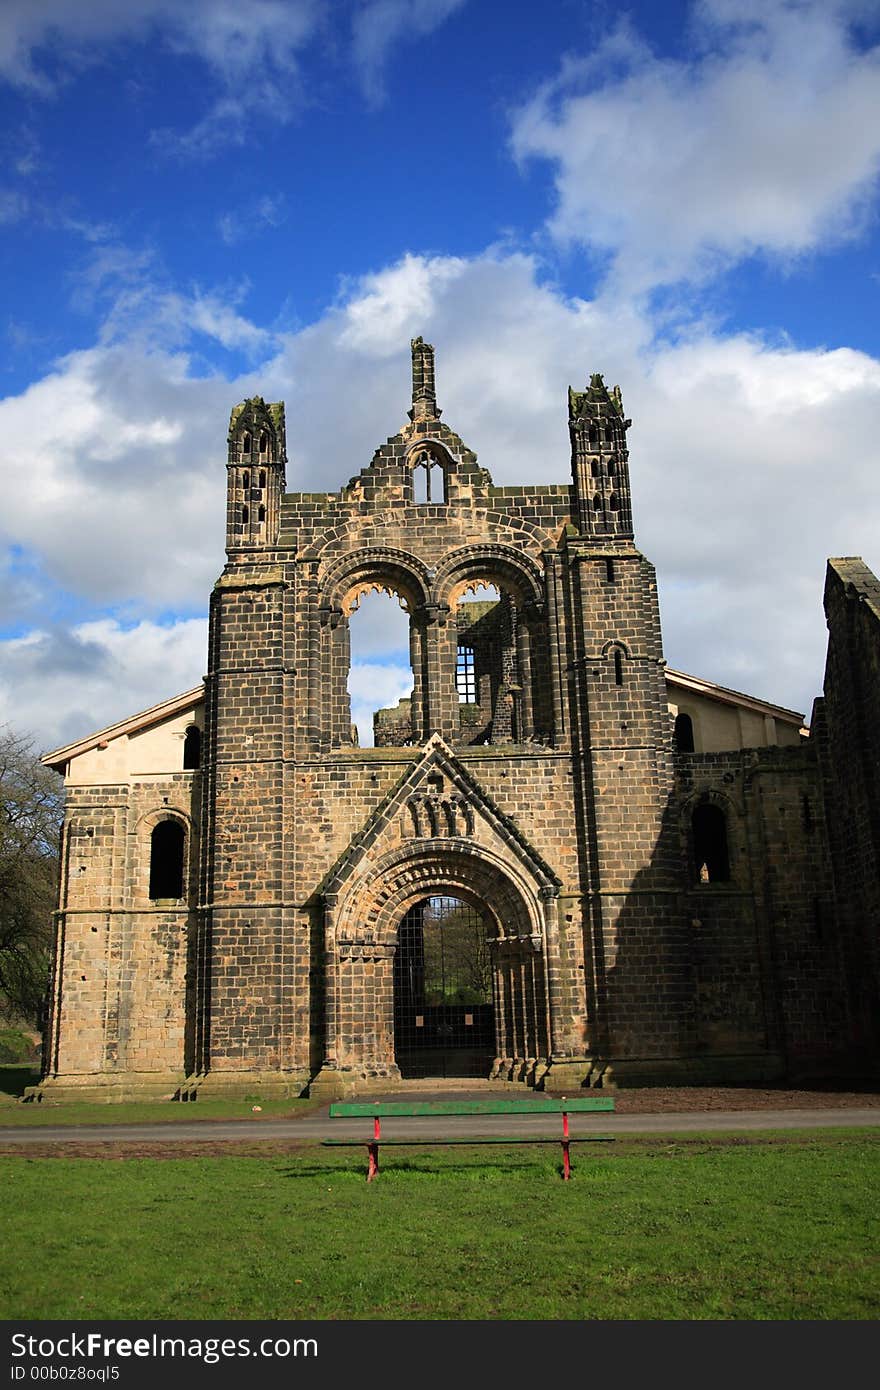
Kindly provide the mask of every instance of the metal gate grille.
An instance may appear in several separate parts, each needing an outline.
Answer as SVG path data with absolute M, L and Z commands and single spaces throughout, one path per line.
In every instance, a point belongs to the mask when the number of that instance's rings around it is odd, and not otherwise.
M 432 896 L 411 907 L 401 922 L 394 966 L 395 1043 L 397 1063 L 404 1077 L 488 1077 L 495 1049 L 491 959 L 487 925 L 480 913 L 462 900 L 447 896 Z

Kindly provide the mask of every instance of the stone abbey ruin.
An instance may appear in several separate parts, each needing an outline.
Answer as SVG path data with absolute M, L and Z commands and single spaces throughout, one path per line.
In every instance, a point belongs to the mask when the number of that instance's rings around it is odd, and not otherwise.
M 561 1090 L 614 1084 L 744 1081 L 865 1073 L 876 1066 L 880 881 L 880 584 L 858 558 L 829 560 L 825 596 L 830 643 L 824 689 L 805 732 L 801 715 L 665 667 L 654 568 L 636 546 L 622 393 L 594 374 L 585 390 L 569 390 L 570 482 L 500 488 L 437 409 L 432 347 L 415 339 L 409 419 L 339 493 L 287 493 L 284 406 L 253 398 L 233 409 L 228 436 L 226 565 L 212 592 L 205 684 L 46 756 L 68 784 L 56 950 L 41 1093 L 59 1097 L 340 1094 L 386 1090 L 411 1078 L 469 1076 Z M 412 694 L 375 717 L 375 747 L 359 747 L 349 704 L 350 627 L 364 594 L 391 593 L 408 614 Z

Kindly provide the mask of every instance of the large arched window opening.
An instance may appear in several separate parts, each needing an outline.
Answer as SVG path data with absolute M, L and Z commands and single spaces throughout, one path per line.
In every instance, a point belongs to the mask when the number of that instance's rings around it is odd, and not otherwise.
M 502 663 L 500 653 L 504 640 L 504 616 L 501 606 L 502 596 L 496 585 L 476 580 L 461 595 L 456 606 L 456 692 L 459 709 L 459 727 L 463 736 L 473 741 L 488 741 L 494 707 L 499 695 Z
M 730 880 L 730 867 L 726 816 L 720 807 L 711 803 L 701 803 L 695 808 L 692 818 L 693 849 L 697 881 L 703 883 L 726 882 Z
M 471 573 L 450 586 L 448 601 L 455 618 L 454 634 L 456 643 L 455 688 L 458 707 L 458 738 L 468 743 L 552 742 L 553 721 L 550 664 L 542 609 L 527 575 L 519 576 L 507 560 L 486 558 L 485 567 L 477 560 L 467 566 Z
M 396 593 L 374 590 L 360 594 L 351 602 L 349 616 L 350 661 L 347 687 L 351 710 L 352 741 L 361 747 L 388 746 L 405 746 L 414 742 L 413 701 L 414 685 L 409 617 Z
M 184 894 L 183 888 L 185 845 L 185 829 L 174 819 L 163 819 L 152 830 L 150 841 L 150 859 L 149 896 L 151 900 L 181 899 Z

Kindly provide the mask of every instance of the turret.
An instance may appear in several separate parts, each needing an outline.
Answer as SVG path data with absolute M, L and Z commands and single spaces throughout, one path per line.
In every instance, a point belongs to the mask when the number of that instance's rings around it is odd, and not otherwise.
M 589 386 L 581 393 L 569 387 L 569 426 L 572 450 L 572 469 L 577 508 L 576 521 L 582 536 L 633 539 L 631 503 L 626 432 L 632 422 L 624 417 L 620 388 L 616 385 L 609 391 L 599 373 L 591 375 Z
M 260 397 L 254 397 L 235 407 L 231 414 L 228 438 L 227 545 L 229 551 L 256 546 L 273 546 L 277 541 L 281 500 L 285 487 L 286 450 L 284 404 L 280 402 L 268 404 Z

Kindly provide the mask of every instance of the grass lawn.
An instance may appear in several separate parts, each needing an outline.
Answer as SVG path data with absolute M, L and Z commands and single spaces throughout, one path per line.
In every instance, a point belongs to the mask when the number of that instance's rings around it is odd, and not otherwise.
M 597 1149 L 577 1147 L 575 1180 L 565 1185 L 545 1149 L 395 1150 L 377 1183 L 364 1183 L 362 1153 L 301 1146 L 286 1156 L 177 1158 L 0 1158 L 0 1317 L 7 1319 L 633 1319 L 872 1319 L 879 1315 L 878 1220 L 880 1137 L 862 1130 L 698 1140 L 628 1139 Z

